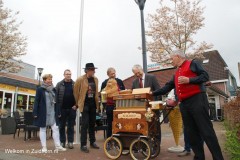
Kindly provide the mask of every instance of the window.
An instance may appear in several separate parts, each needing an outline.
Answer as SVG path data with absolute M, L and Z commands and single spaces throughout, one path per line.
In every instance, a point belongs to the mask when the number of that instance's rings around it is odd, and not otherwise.
M 232 86 L 233 86 L 232 82 L 232 78 L 233 77 L 229 76 L 229 85 Z
M 203 64 L 205 64 L 209 62 L 209 59 L 204 59 L 203 62 Z

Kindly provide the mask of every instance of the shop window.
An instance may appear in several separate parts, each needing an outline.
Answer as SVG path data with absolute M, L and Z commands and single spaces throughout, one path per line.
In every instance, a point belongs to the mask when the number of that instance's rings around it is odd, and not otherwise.
M 33 110 L 34 100 L 35 102 L 35 97 L 33 96 L 29 96 L 29 105 L 28 110 L 31 111 Z
M 0 91 L 0 108 L 1 108 L 3 100 L 2 97 L 3 99 L 3 93 L 4 92 Z
M 11 106 L 13 102 L 12 99 L 12 93 L 5 93 L 5 96 L 3 101 L 4 105 L 4 109 L 8 110 L 7 111 L 7 116 L 10 116 L 11 114 Z
M 21 111 L 25 111 L 27 106 L 27 95 L 23 95 L 19 94 L 17 97 L 17 110 Z

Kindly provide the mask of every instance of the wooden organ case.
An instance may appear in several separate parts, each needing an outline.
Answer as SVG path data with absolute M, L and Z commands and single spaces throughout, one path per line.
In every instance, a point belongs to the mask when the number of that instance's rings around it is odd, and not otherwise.
M 132 92 L 133 93 L 124 94 L 120 94 L 113 97 L 113 100 L 114 98 L 116 104 L 116 108 L 113 112 L 113 121 L 112 128 L 113 134 L 124 133 L 131 133 L 140 134 L 144 136 L 148 136 L 150 132 L 152 132 L 150 133 L 156 132 L 156 128 L 154 124 L 157 120 L 159 118 L 156 118 L 155 112 L 150 109 L 148 109 L 152 106 L 148 104 L 152 99 L 152 95 L 148 94 L 150 90 L 149 88 L 148 93 L 141 93 L 141 89 L 137 89 Z

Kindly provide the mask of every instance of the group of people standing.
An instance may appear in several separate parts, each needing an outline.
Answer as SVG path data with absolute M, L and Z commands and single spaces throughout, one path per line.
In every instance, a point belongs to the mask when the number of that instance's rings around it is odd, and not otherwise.
M 80 147 L 81 151 L 88 153 L 89 151 L 87 144 L 87 132 L 89 133 L 90 147 L 94 149 L 98 149 L 100 148 L 96 143 L 95 132 L 96 112 L 99 111 L 98 79 L 94 76 L 96 68 L 93 63 L 87 63 L 84 69 L 85 73 L 84 75 L 80 77 L 74 82 L 71 78 L 71 71 L 67 69 L 64 72 L 64 79 L 57 83 L 56 87 L 53 86 L 52 80 L 53 76 L 51 74 L 47 74 L 43 75 L 43 81 L 41 86 L 37 88 L 33 112 L 34 120 L 34 125 L 40 127 L 40 137 L 42 148 L 42 152 L 47 152 L 46 135 L 46 129 L 49 125 L 53 132 L 53 138 L 56 150 L 61 151 L 66 151 L 66 148 L 73 149 L 74 133 L 74 128 L 76 116 L 76 111 L 78 108 L 81 113 L 82 117 L 81 128 L 81 132 Z M 102 83 L 102 87 L 106 88 L 106 84 L 109 79 L 116 79 L 120 90 L 125 90 L 122 80 L 116 78 L 116 72 L 114 68 L 108 68 L 107 74 L 109 77 L 107 80 Z M 109 138 L 111 135 L 111 124 L 113 119 L 112 115 L 113 113 L 114 103 L 107 103 L 107 112 L 108 130 L 107 134 Z M 67 125 L 67 138 L 66 135 L 66 123 Z
M 90 147 L 94 149 L 99 149 L 99 147 L 96 143 L 95 130 L 96 113 L 99 109 L 98 79 L 94 76 L 96 68 L 93 63 L 87 63 L 84 69 L 85 74 L 78 78 L 75 83 L 71 78 L 71 70 L 64 70 L 64 79 L 57 84 L 55 89 L 52 84 L 52 75 L 48 74 L 43 76 L 43 85 L 37 89 L 33 113 L 35 120 L 35 125 L 40 126 L 40 137 L 43 151 L 47 151 L 46 142 L 46 126 L 51 126 L 56 149 L 63 151 L 66 151 L 66 136 L 65 131 L 66 123 L 67 121 L 67 145 L 69 149 L 73 148 L 74 127 L 76 115 L 77 108 L 82 113 L 80 150 L 87 153 L 89 152 L 87 145 L 87 132 L 89 133 Z M 204 141 L 207 145 L 211 153 L 214 160 L 223 160 L 222 152 L 220 147 L 208 113 L 209 108 L 205 85 L 204 84 L 210 80 L 208 74 L 196 60 L 187 60 L 184 53 L 180 50 L 172 52 L 171 57 L 173 66 L 178 67 L 174 77 L 161 88 L 155 76 L 151 74 L 144 73 L 142 67 L 139 65 L 134 65 L 131 71 L 135 74 L 135 79 L 132 84 L 132 89 L 139 88 L 145 88 L 150 87 L 154 99 L 157 100 L 159 95 L 164 95 L 173 89 L 175 90 L 176 98 L 180 106 L 180 110 L 183 118 L 184 130 L 189 137 L 189 143 L 194 153 L 194 160 L 204 160 L 205 158 L 203 144 Z M 102 83 L 101 90 L 105 89 L 112 83 L 116 83 L 116 87 L 111 89 L 108 94 L 118 91 L 126 89 L 121 79 L 116 78 L 116 70 L 110 67 L 107 71 L 108 78 Z M 113 112 L 115 105 L 111 95 L 105 104 L 108 124 L 107 137 L 112 136 L 112 130 Z M 161 129 L 159 123 L 158 134 L 159 141 L 161 141 Z M 60 129 L 58 130 L 58 124 Z
M 71 71 L 67 69 L 64 72 L 64 79 L 58 83 L 54 88 L 52 81 L 53 76 L 50 74 L 46 74 L 42 77 L 43 81 L 41 86 L 37 88 L 34 105 L 33 111 L 34 121 L 34 125 L 40 127 L 40 139 L 42 147 L 42 153 L 48 153 L 47 147 L 46 140 L 46 129 L 49 125 L 51 127 L 53 134 L 53 138 L 56 150 L 61 151 L 66 151 L 65 145 L 66 143 L 66 133 L 65 129 L 67 123 L 67 135 L 68 145 L 67 143 L 69 149 L 73 149 L 74 129 L 76 114 L 77 107 L 75 101 L 73 93 L 74 82 L 71 78 Z

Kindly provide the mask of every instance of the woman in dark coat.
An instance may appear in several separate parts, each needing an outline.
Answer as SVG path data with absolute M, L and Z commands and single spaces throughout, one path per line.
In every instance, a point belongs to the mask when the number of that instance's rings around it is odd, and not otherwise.
M 43 84 L 37 89 L 36 94 L 33 111 L 34 120 L 33 124 L 39 127 L 40 127 L 40 137 L 42 148 L 42 152 L 47 152 L 46 139 L 46 128 L 47 126 L 51 126 L 53 133 L 53 137 L 56 149 L 57 150 L 61 151 L 65 151 L 67 150 L 60 145 L 59 133 L 59 129 L 57 125 L 59 124 L 59 119 L 60 115 L 58 107 L 55 104 L 55 93 L 54 88 L 52 82 L 52 76 L 51 74 L 47 74 L 43 76 Z

